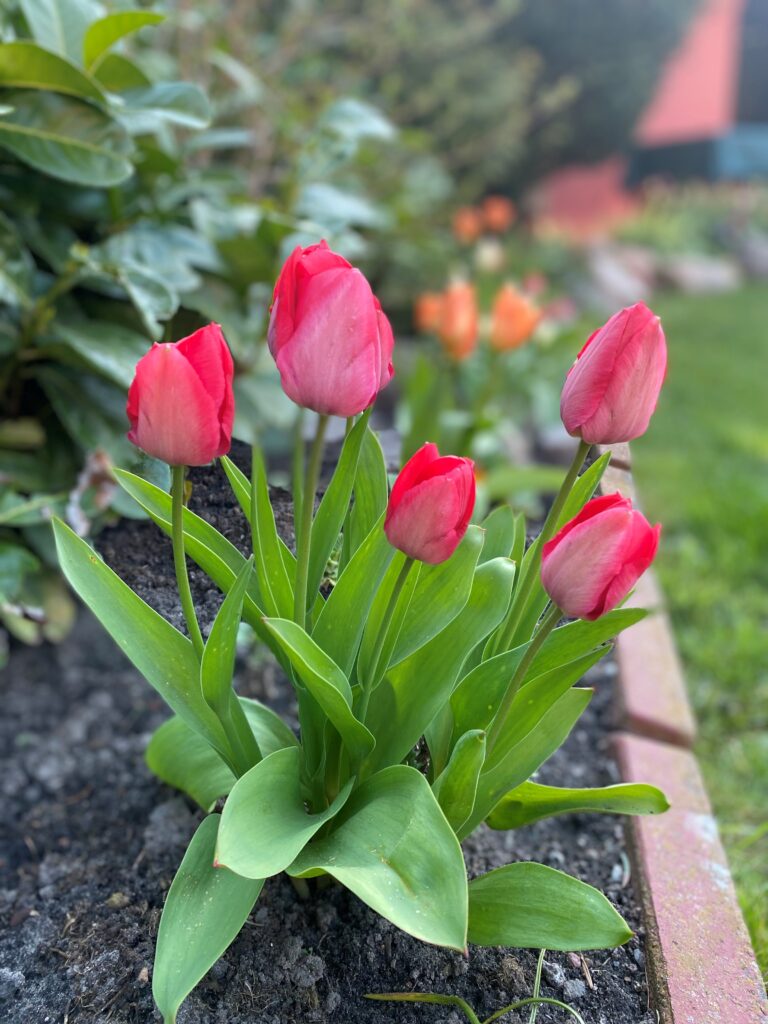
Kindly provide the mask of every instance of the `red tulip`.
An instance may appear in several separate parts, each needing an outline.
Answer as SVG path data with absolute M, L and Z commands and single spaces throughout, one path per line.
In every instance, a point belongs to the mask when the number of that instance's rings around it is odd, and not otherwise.
M 489 230 L 496 233 L 503 233 L 509 230 L 515 219 L 517 210 L 514 203 L 506 197 L 498 195 L 488 195 L 482 202 L 482 214 L 485 226 Z
M 593 499 L 542 548 L 541 582 L 552 600 L 569 617 L 595 620 L 621 603 L 655 557 L 661 529 L 660 524 L 652 527 L 641 513 L 633 508 L 630 500 L 617 493 Z
M 414 307 L 414 325 L 419 332 L 424 333 L 437 331 L 439 327 L 442 311 L 443 296 L 439 293 L 423 293 L 417 297 Z
M 395 482 L 389 499 L 384 528 L 390 543 L 410 557 L 431 564 L 441 563 L 451 556 L 466 532 L 475 505 L 475 481 L 472 460 L 451 456 L 440 457 L 436 444 L 427 443 L 415 453 L 402 469 Z
M 457 209 L 453 215 L 452 224 L 454 235 L 457 240 L 465 244 L 470 244 L 478 239 L 483 229 L 483 218 L 480 210 L 475 207 L 464 206 Z
M 519 291 L 511 284 L 505 284 L 497 293 L 493 303 L 490 340 L 494 349 L 501 351 L 520 347 L 532 336 L 542 317 L 541 311 L 531 299 Z
M 130 423 L 129 440 L 149 454 L 171 465 L 203 465 L 227 453 L 230 447 L 234 412 L 234 401 L 232 389 L 233 361 L 219 324 L 212 323 L 174 344 L 155 344 L 137 364 L 134 378 L 129 390 L 126 410 Z
M 438 337 L 443 347 L 449 356 L 458 361 L 463 360 L 473 352 L 477 342 L 479 327 L 479 317 L 475 290 L 473 286 L 465 282 L 458 281 L 449 285 L 443 294 L 438 325 Z
M 364 411 L 393 377 L 392 354 L 394 342 L 391 327 L 364 275 L 323 241 L 303 249 L 297 246 L 285 264 L 275 285 L 268 336 L 269 347 L 279 370 L 283 389 L 294 402 L 319 413 L 348 417 Z
M 666 372 L 667 358 L 665 337 L 658 317 L 643 303 L 638 303 L 615 314 L 606 324 L 591 335 L 568 374 L 561 394 L 561 417 L 568 432 L 590 444 L 607 444 L 629 441 L 644 434 L 656 405 Z

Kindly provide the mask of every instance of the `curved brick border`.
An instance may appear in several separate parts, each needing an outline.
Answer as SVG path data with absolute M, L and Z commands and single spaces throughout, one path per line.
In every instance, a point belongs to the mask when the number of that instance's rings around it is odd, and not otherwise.
M 695 737 L 695 724 L 662 595 L 653 574 L 648 572 L 638 585 L 631 602 L 651 609 L 651 615 L 617 637 L 620 733 L 615 736 L 615 749 L 623 780 L 654 783 L 667 792 L 672 809 L 662 816 L 633 818 L 629 827 L 634 870 L 639 881 L 647 934 L 648 974 L 654 1008 L 663 1024 L 768 1024 L 768 1003 L 695 755 L 689 750 Z M 605 494 L 617 490 L 635 499 L 628 445 L 612 448 L 612 460 L 600 486 Z

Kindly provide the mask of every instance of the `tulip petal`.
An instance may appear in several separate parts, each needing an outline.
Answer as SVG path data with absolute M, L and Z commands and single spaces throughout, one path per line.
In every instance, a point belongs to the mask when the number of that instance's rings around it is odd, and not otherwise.
M 423 479 L 429 466 L 440 458 L 438 447 L 433 443 L 427 442 L 409 459 L 398 475 L 393 485 L 388 504 L 387 519 L 399 504 L 403 496 L 413 487 Z

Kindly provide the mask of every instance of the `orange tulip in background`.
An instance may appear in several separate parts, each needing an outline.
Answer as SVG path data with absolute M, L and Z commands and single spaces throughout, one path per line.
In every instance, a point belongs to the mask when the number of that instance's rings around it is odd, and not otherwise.
M 479 238 L 483 230 L 483 215 L 478 208 L 467 206 L 456 209 L 453 218 L 453 231 L 456 238 L 464 244 L 470 244 Z
M 479 317 L 475 291 L 473 286 L 465 282 L 456 282 L 448 286 L 443 295 L 437 332 L 440 340 L 448 354 L 456 360 L 461 360 L 469 356 L 476 346 L 479 328 Z
M 436 332 L 439 328 L 443 299 L 442 293 L 423 293 L 417 299 L 414 308 L 414 324 L 417 330 L 422 333 Z
M 498 195 L 489 195 L 483 201 L 481 210 L 483 222 L 486 229 L 494 233 L 503 233 L 509 230 L 516 218 L 517 211 L 514 203 L 506 197 Z
M 533 301 L 510 284 L 506 284 L 498 292 L 493 303 L 491 327 L 491 343 L 494 348 L 500 351 L 519 347 L 529 340 L 541 320 L 542 312 Z

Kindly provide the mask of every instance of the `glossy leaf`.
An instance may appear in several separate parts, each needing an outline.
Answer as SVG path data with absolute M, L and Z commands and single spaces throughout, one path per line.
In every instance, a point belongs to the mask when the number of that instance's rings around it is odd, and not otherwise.
M 382 516 L 343 570 L 322 609 L 312 631 L 312 638 L 337 664 L 349 679 L 352 671 L 364 628 L 369 619 L 371 607 L 387 570 L 396 553 L 384 534 Z
M 347 436 L 333 476 L 316 512 L 312 528 L 307 592 L 309 605 L 314 604 L 328 560 L 337 541 L 349 507 L 360 451 L 370 415 L 370 410 L 363 414 Z
M 549 817 L 566 813 L 591 813 L 650 814 L 664 813 L 670 806 L 661 790 L 648 784 L 620 784 L 597 788 L 563 788 L 546 786 L 528 781 L 508 792 L 496 806 L 487 820 L 491 828 L 500 830 L 517 828 Z
M 0 88 L 37 89 L 46 90 L 92 100 L 99 104 L 106 104 L 106 98 L 97 82 L 64 57 L 49 51 L 26 39 L 0 44 Z
M 499 868 L 475 879 L 469 884 L 469 942 L 485 946 L 510 946 L 520 948 L 544 948 L 565 951 L 612 948 L 627 942 L 632 936 L 631 930 L 606 898 L 596 889 L 564 873 L 540 864 L 521 862 Z
M 92 0 L 19 0 L 19 5 L 35 42 L 49 50 L 67 57 L 72 61 L 79 63 L 82 59 L 83 41 L 88 25 L 102 13 L 101 4 Z
M 121 54 L 115 53 L 107 53 L 92 70 L 93 75 L 102 86 L 111 92 L 121 93 L 131 89 L 142 88 L 150 85 L 151 81 L 141 69 L 132 61 Z
M 3 254 L 3 260 L 0 266 L 0 303 L 16 307 L 26 308 L 30 305 L 34 268 L 34 262 L 31 254 L 22 242 L 12 221 L 0 212 L 0 248 Z
M 300 778 L 301 753 L 297 747 L 280 750 L 268 756 L 236 782 L 225 804 L 216 845 L 216 862 L 248 878 L 267 878 L 287 868 L 321 826 L 337 814 L 348 798 L 353 784 L 352 779 L 326 810 L 313 816 L 306 813 Z
M 165 15 L 157 12 L 133 10 L 112 13 L 100 18 L 89 25 L 85 35 L 83 47 L 83 57 L 85 66 L 90 68 L 119 40 L 147 25 L 156 25 L 165 21 Z
M 348 679 L 335 663 L 298 624 L 288 620 L 267 619 L 264 624 L 277 640 L 300 680 L 337 730 L 354 761 L 362 759 L 373 749 L 375 741 L 371 733 L 355 716 L 352 710 L 352 693 Z
M 169 705 L 187 724 L 221 752 L 227 752 L 227 744 L 220 723 L 204 699 L 200 685 L 199 664 L 191 642 L 137 596 L 95 553 L 89 546 L 61 521 L 54 520 L 54 530 L 59 561 L 65 575 L 74 589 L 114 639 L 120 648 Z
M 480 561 L 484 562 L 496 557 L 511 557 L 517 533 L 517 525 L 520 517 L 510 506 L 502 505 L 493 510 L 481 524 L 484 534 L 484 542 Z
M 424 941 L 463 950 L 466 942 L 467 884 L 463 856 L 455 836 L 438 805 L 424 776 L 410 766 L 394 765 L 366 780 L 352 795 L 329 836 L 309 843 L 288 870 L 293 876 L 310 876 L 326 871 L 399 928 Z
M 51 334 L 41 339 L 43 348 L 48 341 L 62 345 L 79 360 L 103 376 L 124 388 L 129 386 L 134 376 L 136 363 L 147 352 L 147 340 L 145 336 L 120 324 L 94 320 L 60 318 L 52 324 Z
M 477 568 L 469 601 L 456 618 L 427 644 L 392 669 L 373 693 L 366 720 L 376 738 L 376 747 L 369 760 L 367 771 L 401 761 L 415 744 L 449 698 L 465 660 L 474 647 L 494 629 L 506 612 L 514 567 L 507 559 L 495 559 Z
M 53 93 L 17 90 L 4 93 L 3 100 L 11 110 L 0 117 L 0 146 L 8 150 L 24 163 L 55 178 L 83 186 L 106 187 L 119 184 L 134 172 L 129 156 L 132 150 L 129 138 L 121 127 L 106 114 L 89 103 Z
M 479 777 L 485 757 L 486 745 L 486 734 L 481 730 L 474 730 L 466 733 L 461 737 L 454 747 L 448 764 L 433 784 L 433 791 L 448 821 L 454 830 L 458 830 L 470 816 L 473 810 Z
M 206 95 L 200 87 L 192 83 L 180 82 L 163 82 L 136 89 L 125 90 L 121 95 L 124 105 L 119 108 L 119 117 L 133 135 L 152 134 L 168 123 L 194 129 L 204 128 L 209 124 L 211 116 L 210 106 Z
M 153 996 L 166 1024 L 174 1024 L 178 1010 L 182 1002 L 229 946 L 241 929 L 261 892 L 263 879 L 253 880 L 241 877 L 224 868 L 213 866 L 216 837 L 219 824 L 219 815 L 209 815 L 201 824 L 192 839 L 168 893 L 159 926 L 152 984 Z
M 227 794 L 235 783 L 234 774 L 212 747 L 178 717 L 174 716 L 158 728 L 152 736 L 145 755 L 148 766 L 161 780 L 187 793 L 206 811 L 211 810 L 217 799 Z M 263 756 L 267 756 L 277 750 L 298 745 L 296 738 L 282 719 L 267 707 L 254 700 L 238 698 Z

